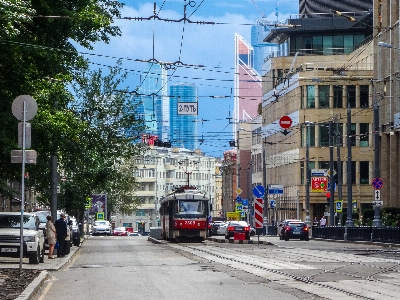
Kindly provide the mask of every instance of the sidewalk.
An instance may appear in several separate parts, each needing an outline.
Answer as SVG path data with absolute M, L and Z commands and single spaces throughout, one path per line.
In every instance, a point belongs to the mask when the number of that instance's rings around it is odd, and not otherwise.
M 29 264 L 29 258 L 22 258 L 22 270 L 28 270 L 30 269 L 35 270 L 41 270 L 40 274 L 29 284 L 16 300 L 26 300 L 30 299 L 35 294 L 42 284 L 47 278 L 49 271 L 56 271 L 60 269 L 74 257 L 79 247 L 72 246 L 69 254 L 64 257 L 57 258 L 55 254 L 56 259 L 48 259 L 48 250 L 45 251 L 44 263 L 34 264 Z M 20 259 L 18 258 L 0 257 L 0 268 L 7 269 L 19 269 L 20 265 Z M 85 236 L 81 243 L 82 244 L 89 236 Z

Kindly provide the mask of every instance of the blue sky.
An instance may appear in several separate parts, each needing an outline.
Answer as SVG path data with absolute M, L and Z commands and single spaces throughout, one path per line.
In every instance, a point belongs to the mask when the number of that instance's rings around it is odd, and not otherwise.
M 127 0 L 122 2 L 126 5 L 122 11 L 122 17 L 149 17 L 153 15 L 154 3 L 160 18 L 175 20 L 183 18 L 184 5 L 186 4 L 187 18 L 191 21 L 200 21 L 222 23 L 228 23 L 224 25 L 200 25 L 181 22 L 167 22 L 156 20 L 115 20 L 115 24 L 121 27 L 122 37 L 113 38 L 109 44 L 96 43 L 92 52 L 99 55 L 108 55 L 116 58 L 89 56 L 90 61 L 106 66 L 114 66 L 117 58 L 127 58 L 124 62 L 124 68 L 130 71 L 129 81 L 125 83 L 133 90 L 140 84 L 140 71 L 145 67 L 145 63 L 134 62 L 135 59 L 148 60 L 153 58 L 153 49 L 155 60 L 166 62 L 174 62 L 179 61 L 185 64 L 196 65 L 204 65 L 206 68 L 179 68 L 175 71 L 169 70 L 167 75 L 173 75 L 169 84 L 184 83 L 194 83 L 198 86 L 199 104 L 199 112 L 198 119 L 208 120 L 198 124 L 198 135 L 200 139 L 203 135 L 204 142 L 198 147 L 208 155 L 220 158 L 225 150 L 230 149 L 229 142 L 232 138 L 232 129 L 227 118 L 232 116 L 233 105 L 233 93 L 234 41 L 235 33 L 239 33 L 250 43 L 251 25 L 263 16 L 272 21 L 285 21 L 291 14 L 298 14 L 298 0 L 197 0 L 193 1 L 175 0 L 159 0 L 149 1 Z M 215 99 L 209 96 L 231 96 L 232 97 Z M 98 64 L 93 64 L 93 68 L 99 68 Z M 278 7 L 278 16 L 275 15 Z

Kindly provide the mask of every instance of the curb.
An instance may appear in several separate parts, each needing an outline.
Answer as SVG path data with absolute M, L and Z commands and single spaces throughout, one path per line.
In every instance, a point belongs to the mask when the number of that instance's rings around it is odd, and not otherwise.
M 262 241 L 246 240 L 239 240 L 225 239 L 211 238 L 207 238 L 207 240 L 219 243 L 223 243 L 240 244 L 258 244 L 271 245 L 275 245 L 270 242 L 266 241 Z
M 39 289 L 48 276 L 48 271 L 44 270 L 45 271 L 41 271 L 41 272 L 28 286 L 16 299 L 17 300 L 26 300 L 31 299 L 31 298 Z

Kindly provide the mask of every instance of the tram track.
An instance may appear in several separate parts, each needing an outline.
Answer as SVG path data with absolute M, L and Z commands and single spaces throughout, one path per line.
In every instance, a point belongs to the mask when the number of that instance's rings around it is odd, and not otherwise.
M 311 299 L 397 299 L 400 292 L 400 286 L 397 282 L 400 277 L 400 269 L 399 260 L 386 258 L 374 257 L 375 250 L 364 256 L 343 252 L 337 255 L 332 251 L 325 251 L 285 247 L 250 245 L 228 245 L 212 243 L 205 243 L 201 244 L 168 244 L 179 251 L 184 251 L 213 263 L 225 265 L 237 270 L 243 271 L 279 284 L 283 286 L 293 288 L 314 295 Z

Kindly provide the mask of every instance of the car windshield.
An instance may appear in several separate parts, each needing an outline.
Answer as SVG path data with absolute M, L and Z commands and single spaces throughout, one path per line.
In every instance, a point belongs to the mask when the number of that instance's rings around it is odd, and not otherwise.
M 46 223 L 47 221 L 47 216 L 52 214 L 50 213 L 52 212 L 37 212 L 39 213 L 35 213 L 39 219 L 41 223 Z
M 0 228 L 20 228 L 21 215 L 0 215 Z M 26 229 L 36 229 L 35 218 L 33 215 L 24 215 L 23 218 L 23 228 Z
M 192 214 L 197 215 L 201 215 L 205 214 L 206 207 L 205 205 L 206 201 L 191 201 L 181 200 L 180 199 L 178 207 L 179 206 L 177 214 L 180 215 Z
M 104 226 L 108 225 L 106 221 L 96 221 L 94 224 L 94 226 Z
M 123 227 L 119 228 L 116 228 L 115 231 L 125 231 L 125 228 Z

